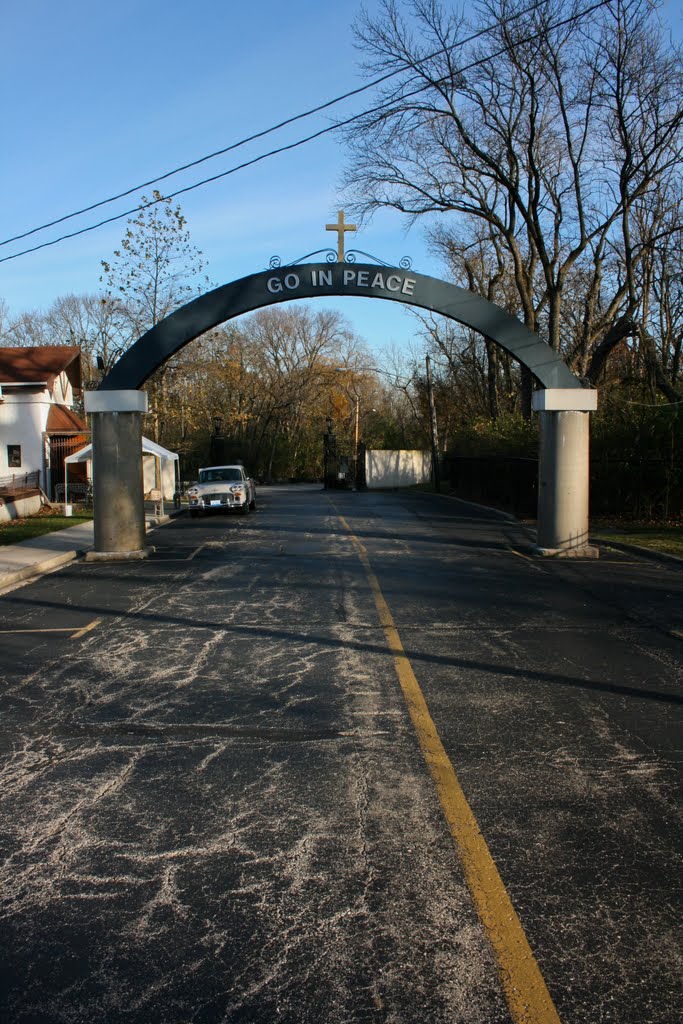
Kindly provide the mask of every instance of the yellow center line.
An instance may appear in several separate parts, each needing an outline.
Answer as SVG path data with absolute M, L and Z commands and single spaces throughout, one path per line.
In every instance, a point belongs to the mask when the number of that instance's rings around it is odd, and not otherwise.
M 364 567 L 387 643 L 394 657 L 394 666 L 424 758 L 435 784 L 444 815 L 454 840 L 477 911 L 487 933 L 497 959 L 502 986 L 514 1024 L 560 1024 L 560 1019 L 518 917 L 440 738 L 373 569 L 366 549 L 343 516 L 338 515 Z

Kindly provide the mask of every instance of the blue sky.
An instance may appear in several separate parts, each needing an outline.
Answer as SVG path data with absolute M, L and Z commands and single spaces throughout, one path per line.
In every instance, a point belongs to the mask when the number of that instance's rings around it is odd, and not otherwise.
M 110 4 L 83 0 L 26 0 L 3 6 L 0 23 L 3 46 L 0 75 L 3 148 L 0 152 L 0 235 L 2 239 L 120 191 L 226 145 L 362 84 L 351 26 L 360 9 L 359 2 L 207 0 L 120 0 Z M 336 219 L 345 154 L 338 137 L 334 134 L 181 197 L 193 241 L 207 257 L 211 281 L 217 285 L 265 268 L 274 253 L 288 261 L 334 242 L 324 224 Z M 59 295 L 98 291 L 101 259 L 110 257 L 125 229 L 125 220 L 53 247 L 0 265 L 0 294 L 13 314 L 47 307 Z M 416 271 L 441 277 L 442 267 L 429 253 L 421 224 L 410 228 L 396 213 L 381 213 L 355 238 L 357 246 L 393 264 L 408 254 Z M 334 302 L 374 351 L 410 342 L 415 323 L 401 306 L 371 300 L 341 299 Z M 329 124 L 329 116 L 356 113 L 372 92 L 334 109 L 171 179 L 162 189 L 179 188 Z M 130 198 L 64 226 L 81 226 L 134 205 Z M 666 0 L 665 16 L 680 39 L 681 0 Z M 20 245 L 54 237 L 50 231 Z M 371 13 L 379 0 L 365 0 Z M 0 256 L 18 249 L 4 246 Z
M 2 17 L 3 57 L 0 68 L 4 146 L 0 164 L 0 237 L 5 238 L 144 181 L 362 84 L 351 27 L 360 5 L 305 0 L 246 2 L 242 0 L 119 0 L 114 4 L 66 0 L 24 0 L 22 4 L 4 5 Z M 338 137 L 331 135 L 181 197 L 193 242 L 206 254 L 211 282 L 219 284 L 265 268 L 274 253 L 286 261 L 333 243 L 335 236 L 324 231 L 341 206 L 339 184 L 345 156 Z M 59 295 L 98 291 L 101 259 L 110 257 L 125 229 L 125 220 L 53 247 L 0 264 L 0 295 L 13 313 L 45 308 Z M 422 228 L 411 229 L 395 214 L 378 215 L 356 239 L 357 246 L 393 264 L 410 254 L 415 271 L 440 275 L 440 267 L 427 251 Z M 412 321 L 402 308 L 370 300 L 344 299 L 335 303 L 374 350 L 406 342 L 414 331 Z M 356 112 L 371 94 L 358 99 L 171 179 L 162 189 L 178 188 L 329 124 L 330 115 Z M 1 256 L 134 206 L 135 196 L 21 243 L 0 248 Z

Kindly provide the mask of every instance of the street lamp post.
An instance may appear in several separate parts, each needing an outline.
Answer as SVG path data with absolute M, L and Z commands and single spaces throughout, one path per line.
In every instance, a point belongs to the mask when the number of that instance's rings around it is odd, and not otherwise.
M 354 486 L 358 487 L 358 458 L 359 436 L 359 396 L 355 395 L 355 421 L 354 444 Z
M 358 484 L 358 462 L 359 440 L 359 423 L 360 397 L 355 390 L 352 392 L 354 401 L 354 433 L 353 466 L 353 485 L 355 489 Z M 335 370 L 340 373 L 353 373 L 355 368 L 349 367 L 336 367 Z M 364 367 L 362 369 L 368 369 Z

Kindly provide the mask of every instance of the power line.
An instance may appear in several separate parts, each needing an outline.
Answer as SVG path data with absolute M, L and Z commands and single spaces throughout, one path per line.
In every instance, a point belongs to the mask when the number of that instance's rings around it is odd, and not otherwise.
M 383 82 L 397 71 L 335 98 L 243 139 L 224 148 L 177 167 L 155 178 L 148 180 L 117 194 L 41 225 L 1 241 L 0 246 L 4 246 L 91 211 L 126 197 L 145 188 L 163 181 L 177 174 L 232 151 L 275 132 L 280 129 L 328 108 Z
M 639 402 L 624 400 L 623 404 L 657 410 L 667 410 L 679 405 L 683 405 L 683 400 L 669 401 L 665 403 Z
M 330 132 L 345 126 L 362 117 L 367 112 L 363 112 L 343 122 L 331 125 L 297 141 L 267 152 L 224 171 L 166 195 L 162 200 L 153 200 L 125 211 L 73 232 L 62 235 L 57 238 L 11 255 L 0 258 L 0 263 L 55 245 L 62 241 L 88 233 L 108 224 L 149 208 L 161 202 L 174 198 L 237 172 L 271 157 L 306 144 Z
M 175 168 L 163 174 L 124 191 L 11 237 L 0 241 L 0 247 L 22 239 L 126 197 L 152 185 L 157 184 L 177 174 L 232 151 L 302 120 L 377 86 L 400 73 L 401 68 L 374 79 L 365 85 L 349 91 L 308 110 L 293 116 L 230 145 Z M 462 47 L 492 31 L 497 26 L 487 26 L 458 43 L 458 47 Z M 543 0 L 536 0 L 531 6 L 513 16 L 513 20 L 534 12 L 542 5 Z M 447 50 L 443 47 L 422 58 L 420 64 L 430 60 Z
M 54 239 L 1 258 L 0 264 L 57 244 L 61 242 L 90 232 L 156 205 L 192 191 L 277 155 L 300 147 L 331 132 L 347 126 L 364 117 L 390 108 L 395 101 L 392 99 L 328 126 L 292 143 L 276 148 L 235 166 L 168 194 L 158 200 L 153 200 L 75 231 L 64 234 Z M 46 228 L 107 204 L 139 190 L 135 188 L 97 203 L 79 212 L 70 214 L 1 243 L 2 245 L 40 231 Z M 549 26 L 549 31 L 577 22 L 600 8 L 609 4 L 612 0 L 600 0 L 591 7 Z M 505 54 L 507 46 L 458 69 L 460 75 Z M 279 125 L 250 137 L 254 139 L 271 133 L 281 127 L 340 101 L 338 99 L 329 101 L 311 112 L 298 115 Z M 402 92 L 400 97 L 401 103 L 446 81 L 450 75 L 433 82 L 429 82 L 410 92 Z M 245 144 L 248 140 L 244 140 L 223 150 L 167 173 L 164 178 Z M 360 92 L 400 73 L 400 69 L 353 92 Z M 517 45 L 527 44 L 538 37 L 536 33 L 517 40 Z M 445 51 L 444 47 L 433 54 L 420 60 L 420 64 Z M 490 26 L 459 45 L 493 30 Z M 156 178 L 146 184 L 152 184 L 164 179 Z M 530 10 L 536 10 L 541 4 L 536 3 Z

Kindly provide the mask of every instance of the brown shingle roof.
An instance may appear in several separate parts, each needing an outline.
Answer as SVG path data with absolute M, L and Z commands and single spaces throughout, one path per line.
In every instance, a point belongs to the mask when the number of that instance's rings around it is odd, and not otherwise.
M 0 348 L 0 385 L 42 383 L 51 386 L 54 380 L 64 370 L 74 388 L 81 388 L 80 359 L 81 352 L 79 346 L 63 346 L 44 346 L 23 348 L 17 347 L 8 347 Z
M 46 430 L 48 434 L 89 433 L 88 425 L 75 413 L 65 406 L 54 404 L 49 408 Z

